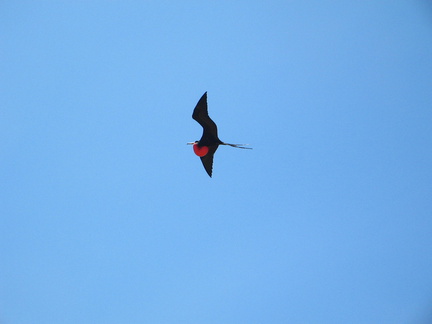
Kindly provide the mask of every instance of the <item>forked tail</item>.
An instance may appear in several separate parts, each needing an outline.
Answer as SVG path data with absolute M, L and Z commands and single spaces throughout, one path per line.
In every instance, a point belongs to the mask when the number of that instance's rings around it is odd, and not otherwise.
M 249 147 L 244 147 L 250 144 L 234 144 L 226 143 L 222 143 L 222 145 L 228 145 L 232 147 L 243 149 L 253 149 Z

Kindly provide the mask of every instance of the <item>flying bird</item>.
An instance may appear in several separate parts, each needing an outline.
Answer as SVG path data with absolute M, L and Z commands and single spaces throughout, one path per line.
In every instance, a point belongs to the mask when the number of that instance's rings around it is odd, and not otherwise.
M 193 112 L 192 118 L 198 122 L 203 128 L 203 135 L 199 141 L 191 142 L 186 144 L 193 145 L 193 149 L 196 155 L 200 157 L 204 167 L 209 176 L 212 177 L 213 158 L 216 151 L 220 145 L 227 145 L 238 148 L 245 149 L 252 149 L 244 146 L 248 144 L 231 144 L 223 142 L 218 138 L 217 126 L 208 114 L 207 97 L 207 92 L 205 92 L 198 102 Z

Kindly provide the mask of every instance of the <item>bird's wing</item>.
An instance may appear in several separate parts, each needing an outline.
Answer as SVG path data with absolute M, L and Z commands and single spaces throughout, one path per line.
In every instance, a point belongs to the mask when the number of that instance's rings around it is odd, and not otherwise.
M 205 156 L 201 157 L 201 160 L 204 167 L 209 176 L 212 177 L 213 158 L 215 153 L 218 148 L 219 145 L 209 146 L 209 151 Z
M 217 133 L 217 126 L 209 116 L 208 114 L 207 97 L 207 92 L 205 92 L 198 102 L 193 112 L 192 118 L 198 122 L 203 128 L 204 129 L 204 133 L 209 132 L 213 137 L 218 138 Z

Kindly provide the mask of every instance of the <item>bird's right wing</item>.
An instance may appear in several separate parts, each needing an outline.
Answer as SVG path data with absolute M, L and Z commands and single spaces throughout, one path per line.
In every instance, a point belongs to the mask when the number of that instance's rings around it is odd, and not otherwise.
M 204 129 L 204 133 L 206 132 L 210 132 L 210 134 L 217 137 L 217 126 L 209 116 L 208 114 L 207 97 L 207 92 L 205 92 L 198 102 L 193 112 L 192 118 L 198 122 L 203 128 Z
M 201 160 L 204 167 L 209 176 L 212 177 L 212 173 L 213 161 L 214 155 L 219 145 L 209 146 L 209 151 L 205 156 L 201 157 Z

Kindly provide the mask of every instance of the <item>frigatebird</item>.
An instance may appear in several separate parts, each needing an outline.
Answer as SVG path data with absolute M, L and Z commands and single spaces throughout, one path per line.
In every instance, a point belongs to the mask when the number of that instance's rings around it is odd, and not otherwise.
M 205 92 L 198 102 L 193 112 L 192 118 L 198 122 L 203 128 L 203 135 L 199 141 L 191 142 L 186 144 L 193 145 L 193 149 L 196 155 L 200 157 L 204 167 L 209 176 L 212 177 L 213 156 L 220 145 L 227 145 L 238 148 L 245 149 L 252 149 L 248 147 L 243 147 L 248 144 L 231 144 L 223 142 L 218 138 L 217 127 L 213 120 L 208 116 L 207 96 L 207 92 Z

